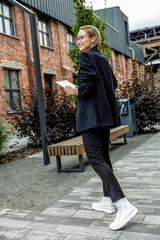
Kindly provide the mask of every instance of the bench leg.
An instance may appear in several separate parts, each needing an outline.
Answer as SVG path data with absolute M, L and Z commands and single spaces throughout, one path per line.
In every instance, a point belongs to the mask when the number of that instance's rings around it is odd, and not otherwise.
M 57 168 L 57 172 L 83 172 L 84 170 L 83 155 L 84 154 L 82 154 L 78 156 L 79 158 L 79 168 L 75 168 L 71 169 L 73 168 L 69 169 L 62 169 L 61 160 L 60 156 L 56 156 Z
M 124 144 L 127 144 L 127 141 L 126 134 L 124 134 Z
M 123 134 L 124 142 L 120 143 L 111 143 L 110 141 L 110 145 L 126 145 L 127 143 L 127 141 L 126 134 Z
M 60 156 L 56 156 L 57 168 L 57 170 L 59 173 L 62 168 L 61 163 L 61 157 Z
M 82 172 L 84 171 L 84 165 L 83 158 L 83 154 L 79 155 L 79 163 L 80 169 L 79 167 L 81 173 Z

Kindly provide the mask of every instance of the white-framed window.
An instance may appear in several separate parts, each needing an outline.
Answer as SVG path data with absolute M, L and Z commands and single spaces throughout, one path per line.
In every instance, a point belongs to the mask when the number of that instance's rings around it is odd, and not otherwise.
M 74 36 L 72 32 L 68 30 L 67 33 L 68 49 L 69 50 L 70 50 L 74 47 L 75 43 L 75 41 Z
M 6 97 L 7 111 L 10 112 L 14 112 L 20 110 L 21 110 L 21 96 L 20 91 L 19 76 L 19 72 L 17 70 L 7 69 L 3 69 L 4 80 L 5 92 Z
M 38 22 L 39 32 L 40 41 L 40 45 L 48 47 L 50 47 L 50 40 L 49 29 L 49 25 L 47 20 L 39 18 Z
M 14 35 L 13 24 L 12 12 L 11 5 L 5 1 L 3 0 L 0 3 L 0 32 L 3 33 L 10 35 Z

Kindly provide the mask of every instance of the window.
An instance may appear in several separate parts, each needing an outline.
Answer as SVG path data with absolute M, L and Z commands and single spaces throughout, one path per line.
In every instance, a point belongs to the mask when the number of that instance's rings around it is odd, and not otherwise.
M 115 61 L 116 69 L 119 69 L 119 56 L 118 52 L 115 52 Z
M 53 88 L 52 79 L 52 75 L 44 74 L 45 84 L 45 92 L 46 100 L 46 104 L 48 108 L 52 105 L 50 104 L 53 104 Z
M 50 47 L 49 32 L 49 27 L 48 22 L 44 19 L 39 19 L 38 23 L 39 31 L 40 41 L 40 45 L 48 47 Z
M 138 62 L 138 66 L 139 74 L 141 74 L 141 66 L 140 62 Z
M 128 72 L 128 59 L 129 58 L 125 57 L 125 64 L 126 72 Z
M 74 36 L 69 30 L 67 33 L 68 49 L 69 50 L 71 50 L 74 46 L 75 45 Z
M 113 70 L 113 60 L 112 55 L 111 53 L 110 64 Z
M 21 104 L 20 89 L 18 73 L 18 71 L 12 70 L 4 69 L 4 81 L 6 97 L 7 107 L 7 111 L 10 112 L 16 111 L 21 109 Z
M 11 9 L 10 5 L 3 1 L 1 1 L 0 6 L 0 32 L 3 33 L 10 35 L 14 35 L 13 28 L 13 22 L 12 18 Z
M 125 20 L 125 31 L 126 39 L 126 43 L 129 44 L 129 35 L 128 24 Z

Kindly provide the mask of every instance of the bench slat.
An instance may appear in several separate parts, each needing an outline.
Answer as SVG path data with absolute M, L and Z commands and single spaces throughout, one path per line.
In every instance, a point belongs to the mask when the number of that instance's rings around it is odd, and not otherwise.
M 84 153 L 85 151 L 83 143 L 82 143 L 76 146 L 76 155 L 80 155 Z
M 51 156 L 71 155 L 80 155 L 84 153 L 85 151 L 83 144 L 82 137 L 83 136 L 79 136 L 71 139 L 66 140 L 62 142 L 61 142 L 48 146 L 48 155 Z M 127 133 L 129 130 L 129 126 L 127 125 L 124 125 L 113 128 L 110 131 L 110 141 L 111 141 L 122 135 Z
M 111 129 L 110 132 L 110 141 L 117 138 L 118 137 L 128 132 L 129 131 L 129 127 L 127 124 L 126 126 L 122 126 L 124 127 L 120 126 L 115 129 Z
M 58 146 L 60 145 L 61 146 L 66 146 L 67 144 L 71 144 L 73 142 L 74 143 L 76 143 L 82 140 L 80 139 L 83 137 L 80 136 L 66 140 L 62 142 L 57 143 L 49 146 L 50 147 L 55 146 L 53 147 Z

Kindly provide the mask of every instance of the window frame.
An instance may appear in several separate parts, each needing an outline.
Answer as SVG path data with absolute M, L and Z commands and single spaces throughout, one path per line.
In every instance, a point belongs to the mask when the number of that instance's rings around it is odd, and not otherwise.
M 75 45 L 75 38 L 73 33 L 69 30 L 67 30 L 67 40 L 68 46 L 68 50 L 71 50 Z M 70 40 L 72 36 L 72 41 L 70 41 Z
M 51 47 L 50 35 L 49 26 L 49 21 L 41 17 L 39 17 L 38 20 L 38 24 L 39 34 L 40 45 L 46 47 Z M 43 24 L 44 22 L 46 25 L 46 30 L 48 31 L 43 31 Z M 48 43 L 46 46 L 45 43 L 44 37 L 45 35 Z M 41 24 L 41 28 L 42 30 L 40 30 L 39 24 Z M 41 37 L 40 35 L 42 35 L 42 44 L 41 41 Z
M 115 53 L 115 66 L 118 71 L 120 68 L 119 58 L 119 54 L 116 50 Z
M 0 2 L 0 6 L 1 10 L 0 17 L 2 20 L 2 32 L 0 32 L 1 33 L 8 35 L 14 36 L 14 31 L 13 18 L 12 9 L 12 5 L 8 3 L 7 3 L 2 0 L 2 2 Z M 5 16 L 4 13 L 4 7 L 2 6 L 7 6 L 9 9 L 9 17 Z M 5 20 L 8 20 L 9 22 L 10 30 L 10 34 L 6 32 L 6 27 Z
M 125 56 L 125 66 L 126 74 L 129 70 L 128 69 L 128 58 L 129 57 Z
M 7 101 L 8 101 L 6 92 L 7 93 L 9 93 L 9 101 L 14 101 L 14 94 L 12 93 L 18 93 L 19 104 L 18 105 L 18 111 L 21 111 L 22 109 L 21 93 L 20 86 L 19 75 L 19 71 L 14 69 L 13 69 L 4 68 L 3 71 L 3 78 L 5 90 L 6 101 L 7 111 L 8 113 L 17 112 L 17 109 L 13 109 L 12 106 L 8 105 Z M 12 71 L 16 72 L 18 83 L 18 88 L 15 88 L 11 85 L 13 85 L 11 78 L 11 72 L 14 72 Z M 5 75 L 4 71 L 7 71 L 8 72 L 7 79 L 8 77 L 9 88 L 6 87 L 5 82 L 6 78 L 5 80 Z M 17 106 L 16 103 L 15 105 Z M 10 110 L 7 109 L 9 108 Z
M 124 21 L 125 28 L 125 32 L 126 40 L 127 45 L 129 45 L 129 33 L 128 22 L 126 21 Z

